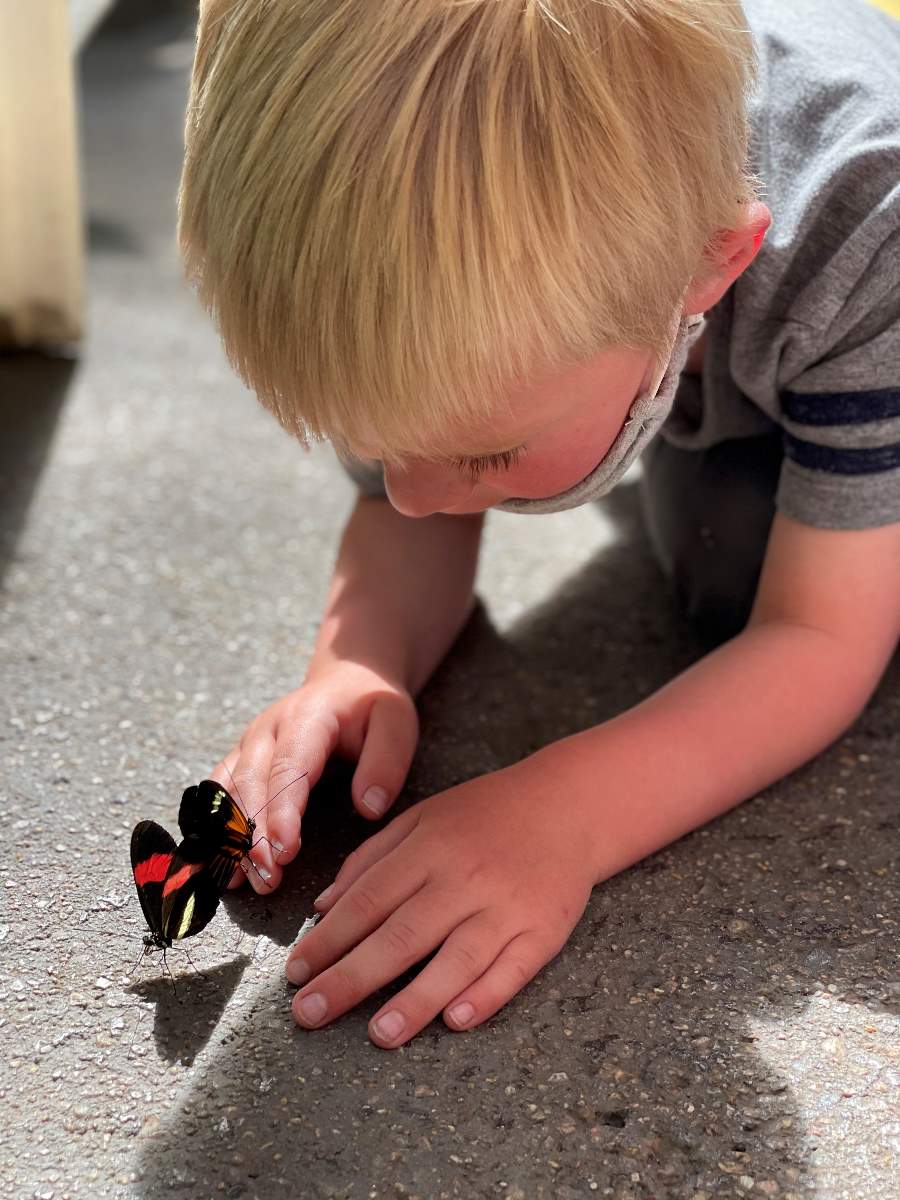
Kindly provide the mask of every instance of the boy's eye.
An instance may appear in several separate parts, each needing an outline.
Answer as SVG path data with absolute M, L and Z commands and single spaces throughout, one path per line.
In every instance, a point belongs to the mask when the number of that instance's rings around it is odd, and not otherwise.
M 525 447 L 518 447 L 513 449 L 481 456 L 471 457 L 462 457 L 451 460 L 451 464 L 456 470 L 463 471 L 476 479 L 482 474 L 488 471 L 502 471 L 509 470 L 519 462 Z

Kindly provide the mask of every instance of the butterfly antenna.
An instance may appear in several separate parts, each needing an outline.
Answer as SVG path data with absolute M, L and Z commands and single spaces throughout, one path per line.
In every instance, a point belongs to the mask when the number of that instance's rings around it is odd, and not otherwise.
M 304 771 L 292 781 L 285 785 L 268 800 L 258 809 L 252 815 L 249 819 L 253 819 L 279 796 L 288 788 L 292 786 L 308 775 L 308 771 Z
M 236 793 L 242 809 L 245 815 L 248 813 L 237 785 L 235 778 L 225 762 L 223 761 L 223 766 L 228 775 L 232 785 Z
M 288 788 L 292 786 L 308 775 L 308 771 L 304 771 L 292 781 L 285 785 L 250 817 L 249 816 L 248 821 L 254 821 L 256 816 Z M 244 857 L 254 869 L 262 882 L 271 889 L 272 886 L 263 878 L 249 854 Z M 261 835 L 253 844 L 254 846 L 262 842 L 264 842 L 272 847 L 273 853 L 277 853 L 273 844 L 269 838 Z
M 116 930 L 104 929 L 99 927 L 82 925 L 73 925 L 63 922 L 71 932 L 81 934 L 95 938 L 99 937 L 106 938 L 116 937 L 123 938 L 133 941 L 134 937 L 133 932 L 129 933 L 122 930 Z

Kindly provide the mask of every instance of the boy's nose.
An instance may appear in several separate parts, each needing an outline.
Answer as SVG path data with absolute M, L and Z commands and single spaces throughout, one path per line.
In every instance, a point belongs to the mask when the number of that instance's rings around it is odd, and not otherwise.
M 452 469 L 439 466 L 416 464 L 403 469 L 386 466 L 384 473 L 385 484 L 389 499 L 394 508 L 404 515 L 412 517 L 425 517 L 455 506 L 465 501 L 472 493 L 475 483 Z

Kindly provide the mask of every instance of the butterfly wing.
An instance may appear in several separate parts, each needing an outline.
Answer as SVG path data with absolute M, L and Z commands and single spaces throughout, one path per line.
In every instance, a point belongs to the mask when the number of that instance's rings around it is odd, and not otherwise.
M 150 931 L 154 936 L 164 939 L 163 902 L 164 885 L 176 852 L 176 842 L 165 829 L 153 821 L 142 821 L 136 825 L 132 833 L 130 850 L 132 869 L 139 901 Z
M 172 940 L 179 940 L 196 934 L 206 926 L 215 914 L 225 887 L 220 885 L 217 875 L 210 869 L 210 860 L 204 844 L 196 837 L 187 837 L 174 851 L 169 869 L 162 886 L 161 907 L 161 924 L 165 936 Z
M 184 790 L 179 813 L 179 825 L 185 838 L 194 837 L 205 846 L 209 857 L 225 856 L 232 870 L 251 849 L 253 840 L 253 827 L 245 814 L 223 786 L 215 781 L 208 779 Z
M 253 826 L 225 788 L 214 780 L 207 779 L 184 790 L 179 811 L 179 826 L 185 839 L 178 847 L 163 888 L 162 923 L 168 938 L 179 939 L 197 934 L 212 919 L 236 867 L 252 847 Z
M 178 823 L 183 837 L 197 836 L 203 827 L 202 815 L 199 803 L 199 788 L 196 784 L 184 789 L 178 815 Z
M 221 842 L 227 837 L 247 837 L 250 833 L 250 823 L 241 808 L 222 785 L 213 780 L 208 779 L 186 789 L 183 794 L 179 814 L 179 825 L 184 836 L 195 836 L 203 840 Z

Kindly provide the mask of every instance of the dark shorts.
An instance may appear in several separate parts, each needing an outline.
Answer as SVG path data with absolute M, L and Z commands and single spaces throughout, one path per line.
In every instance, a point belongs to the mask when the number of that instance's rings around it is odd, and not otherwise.
M 775 509 L 774 502 L 783 455 L 781 432 L 723 442 L 706 450 L 682 450 L 657 437 L 642 455 L 641 498 L 644 518 L 657 560 L 673 584 L 679 606 L 705 642 L 715 645 L 741 631 L 750 614 Z

